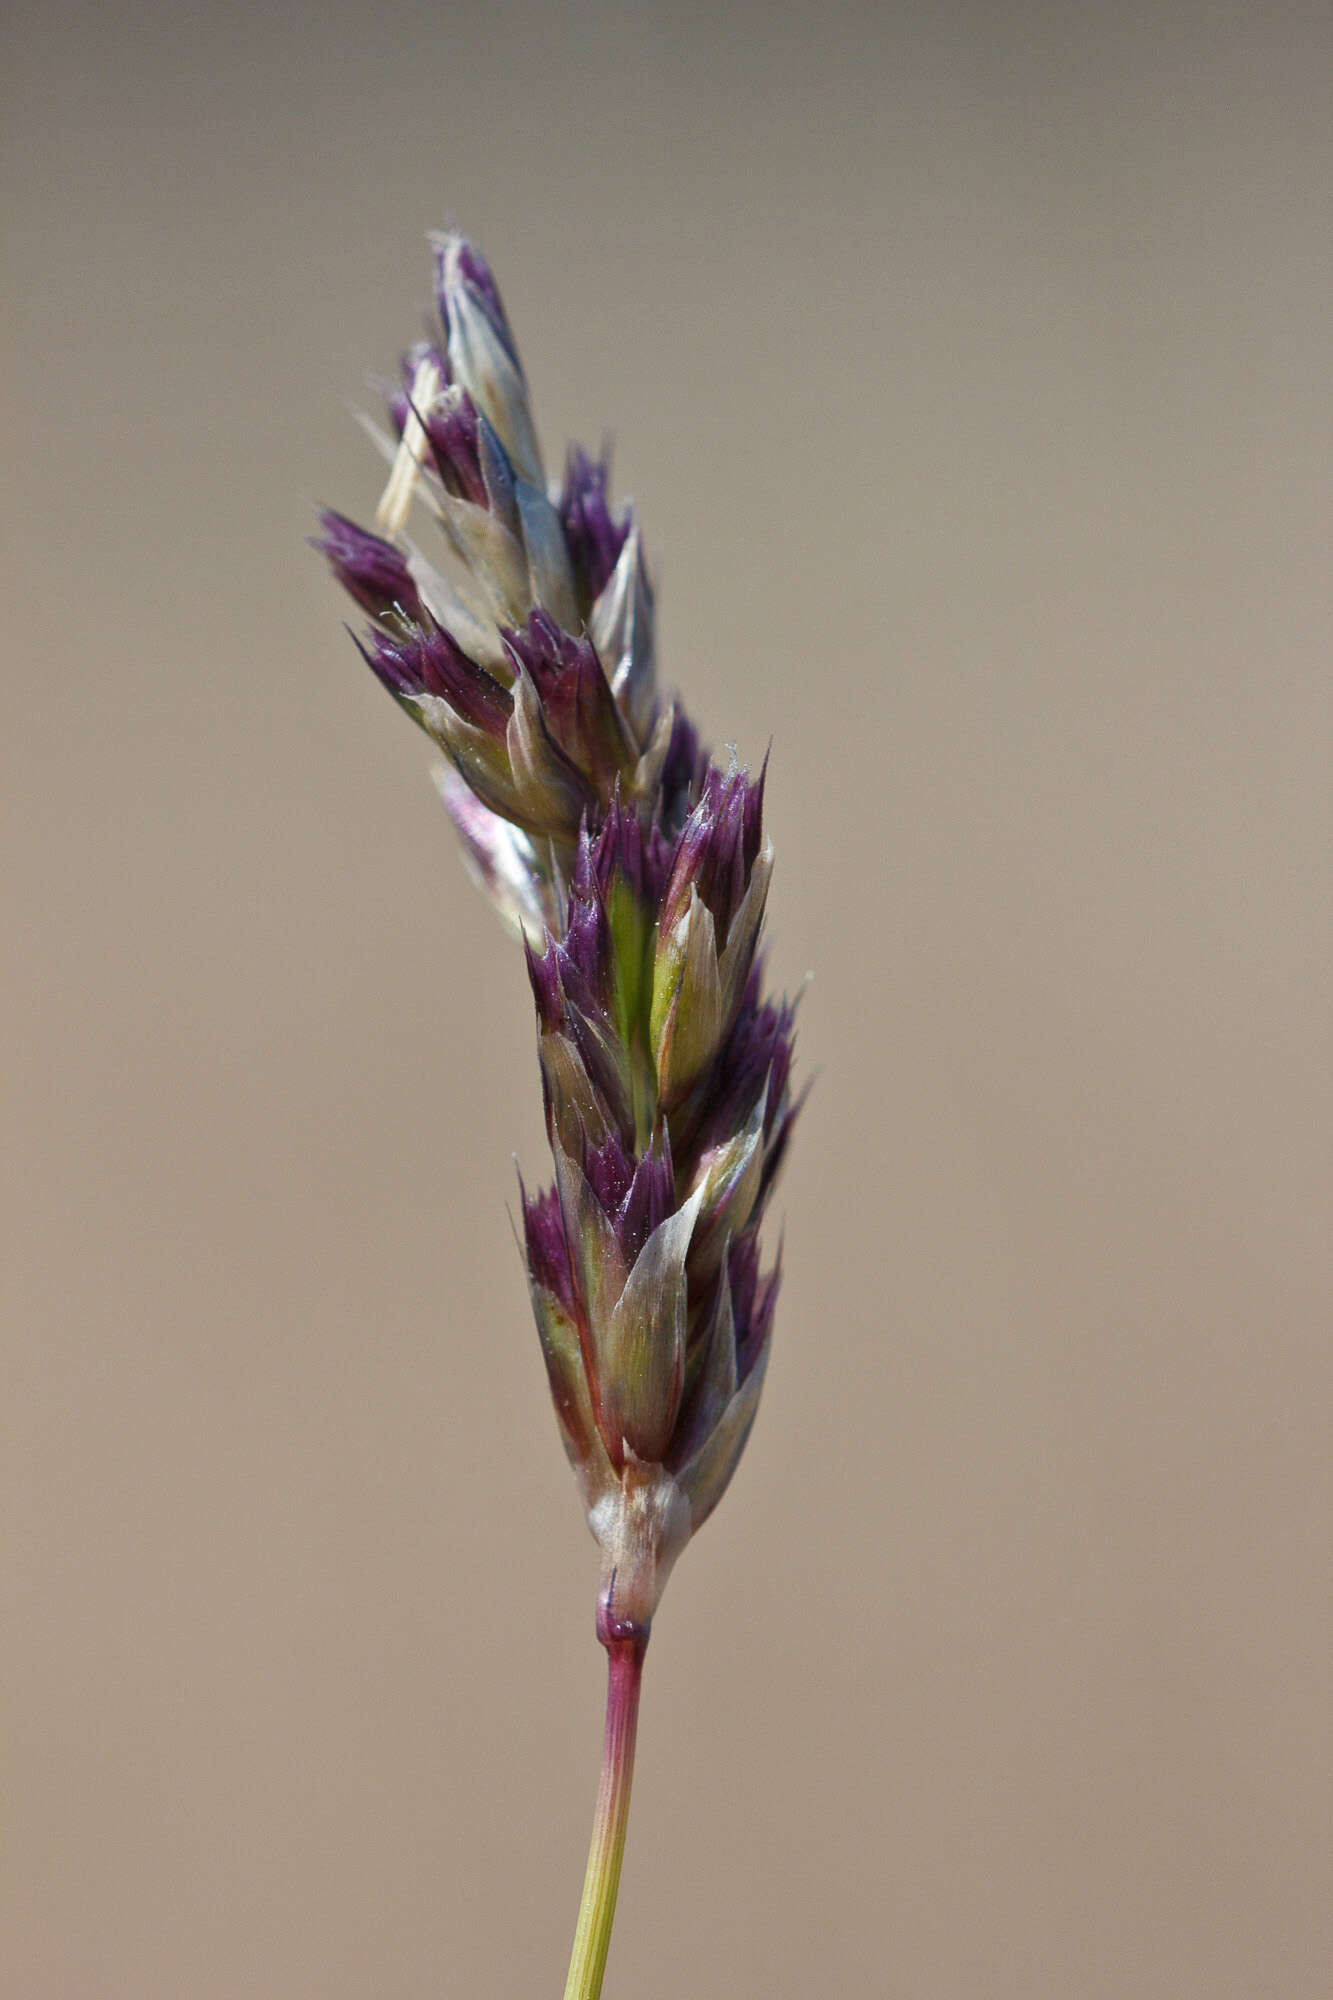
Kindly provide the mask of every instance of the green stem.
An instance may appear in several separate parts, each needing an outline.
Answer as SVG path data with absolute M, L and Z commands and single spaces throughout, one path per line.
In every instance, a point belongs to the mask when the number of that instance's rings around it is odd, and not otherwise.
M 631 1629 L 625 1636 L 603 1636 L 608 1656 L 608 1687 L 601 1778 L 589 1855 L 564 2000 L 599 2000 L 614 1917 L 628 1822 L 641 1682 L 647 1637 Z

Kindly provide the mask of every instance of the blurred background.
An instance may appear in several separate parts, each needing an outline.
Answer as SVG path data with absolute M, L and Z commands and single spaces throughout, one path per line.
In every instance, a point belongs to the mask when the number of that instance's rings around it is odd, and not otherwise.
M 1300 1996 L 1330 1977 L 1330 752 L 1333 21 L 1322 5 L 515 5 L 74 6 L 14 7 L 3 32 L 6 420 L 6 1146 L 8 1920 L 2 1987 L 17 2000 L 325 2000 L 560 1991 L 591 1824 L 604 1684 L 591 1624 L 597 1562 L 556 1437 L 509 1223 L 515 1170 L 545 1171 L 529 999 L 520 961 L 464 878 L 415 733 L 357 661 L 336 589 L 304 542 L 319 500 L 370 516 L 382 474 L 346 409 L 417 333 L 431 294 L 425 231 L 455 215 L 495 263 L 527 363 L 549 462 L 608 427 L 656 556 L 665 668 L 717 744 L 771 757 L 773 971 L 805 998 L 799 1058 L 820 1074 L 784 1187 L 787 1277 L 765 1405 L 733 1493 L 675 1575 L 653 1644 L 610 1995 Z

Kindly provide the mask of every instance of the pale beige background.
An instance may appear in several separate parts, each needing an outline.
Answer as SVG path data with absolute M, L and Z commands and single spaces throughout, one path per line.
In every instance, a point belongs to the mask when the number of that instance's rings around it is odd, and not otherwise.
M 542 1154 L 524 975 L 461 874 L 414 735 L 359 666 L 307 534 L 312 496 L 368 511 L 378 474 L 341 404 L 414 333 L 430 287 L 423 233 L 454 208 L 499 266 L 552 452 L 609 424 L 660 557 L 665 662 L 717 741 L 772 753 L 775 969 L 788 982 L 813 967 L 800 1054 L 823 1071 L 784 1191 L 789 1269 L 766 1405 L 737 1487 L 671 1585 L 650 1660 L 638 1794 L 608 1996 L 1314 1997 L 1329 1981 L 1329 547 L 1333 25 L 1325 7 L 527 7 L 15 8 L 5 29 L 7 765 L 7 1906 L 3 1992 L 17 2000 L 414 2000 L 559 1992 L 592 1809 L 602 1687 L 591 1623 L 595 1562 L 556 1441 L 504 1206 Z

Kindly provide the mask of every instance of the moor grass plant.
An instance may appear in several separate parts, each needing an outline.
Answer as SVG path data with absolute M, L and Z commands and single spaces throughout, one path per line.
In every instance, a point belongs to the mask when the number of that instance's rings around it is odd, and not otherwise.
M 601 1990 L 626 1833 L 642 1670 L 653 1616 L 673 1564 L 725 1492 L 753 1424 L 767 1363 L 779 1273 L 762 1262 L 760 1228 L 799 1108 L 792 1095 L 793 1007 L 765 997 L 759 944 L 773 855 L 764 827 L 764 774 L 710 760 L 684 710 L 657 687 L 653 596 L 634 510 L 611 505 L 608 463 L 572 448 L 561 480 L 548 486 L 515 341 L 490 267 L 467 240 L 453 232 L 435 240 L 438 327 L 404 357 L 378 437 L 391 467 L 373 531 L 327 511 L 318 545 L 368 622 L 359 646 L 371 670 L 443 754 L 437 781 L 474 878 L 522 942 L 532 991 L 553 1185 L 521 1198 L 530 1297 L 560 1430 L 603 1561 L 595 1627 L 609 1666 L 603 1773 L 565 2000 L 594 2000 Z M 440 533 L 450 566 L 443 573 L 406 535 L 414 508 Z

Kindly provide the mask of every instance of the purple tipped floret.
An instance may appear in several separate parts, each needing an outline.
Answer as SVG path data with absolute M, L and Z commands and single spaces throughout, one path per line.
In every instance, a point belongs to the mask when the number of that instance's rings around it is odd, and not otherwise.
M 528 673 L 536 689 L 552 739 L 599 793 L 608 795 L 633 758 L 633 748 L 591 640 L 564 632 L 545 610 L 536 609 L 522 628 L 503 630 L 502 640 L 515 665 Z
M 670 738 L 661 776 L 660 823 L 666 835 L 673 840 L 698 801 L 709 765 L 707 753 L 700 744 L 696 728 L 682 707 L 677 703 L 673 716 Z
M 597 665 L 595 652 L 587 638 L 577 638 L 561 629 L 547 611 L 538 608 L 531 613 L 524 627 L 506 630 L 502 636 L 507 651 L 531 676 L 545 705 L 561 693 L 562 683 L 572 688 L 589 667 Z
M 764 1123 L 765 1141 L 770 1140 L 786 1105 L 794 1050 L 794 1007 L 789 1003 L 759 1002 L 760 969 L 757 964 L 752 968 L 740 1009 L 716 1069 L 708 1111 L 699 1142 L 701 1151 L 725 1142 L 728 1136 L 744 1128 L 766 1089 L 767 1095 Z
M 565 1011 L 560 975 L 560 947 L 554 939 L 548 937 L 544 950 L 538 953 L 525 941 L 524 945 L 527 968 L 541 1027 L 547 1032 L 559 1030 L 564 1025 Z
M 521 376 L 522 366 L 498 286 L 487 260 L 469 241 L 462 239 L 446 239 L 438 243 L 436 253 L 436 280 L 438 309 L 447 340 L 450 330 L 447 277 L 452 247 L 455 278 L 461 278 L 482 308 Z
M 644 882 L 644 841 L 641 822 L 636 811 L 624 806 L 618 795 L 613 798 L 595 842 L 586 835 L 580 846 L 579 865 L 586 887 L 590 889 L 593 881 L 604 896 L 617 873 L 638 892 L 642 893 Z M 579 875 L 576 871 L 575 884 L 579 884 Z
M 719 941 L 724 940 L 746 891 L 762 839 L 762 801 L 764 777 L 752 782 L 745 771 L 737 770 L 725 776 L 712 765 L 705 774 L 702 795 L 678 837 L 671 877 L 664 897 L 662 920 L 665 929 L 680 919 L 694 888 L 713 914 Z
M 761 1002 L 762 964 L 757 959 L 752 967 L 739 1013 L 718 1071 L 718 1093 L 711 1108 L 704 1144 L 716 1143 L 716 1137 L 734 1128 L 756 1101 L 760 1081 L 766 1079 L 767 1091 L 764 1119 L 764 1158 L 754 1215 L 760 1216 L 784 1163 L 792 1132 L 809 1093 L 809 1082 L 793 1099 L 790 1081 L 794 1059 L 797 1000 Z
M 781 1257 L 769 1273 L 761 1275 L 759 1266 L 760 1250 L 757 1230 L 751 1228 L 734 1241 L 727 1256 L 735 1336 L 738 1380 L 743 1381 L 750 1372 L 768 1339 L 781 1280 Z
M 586 1177 L 608 1219 L 614 1219 L 629 1190 L 635 1168 L 634 1155 L 612 1134 L 601 1146 L 588 1149 L 583 1164 Z
M 389 690 L 402 700 L 427 695 L 441 698 L 465 722 L 496 739 L 503 741 L 512 709 L 512 696 L 466 654 L 450 635 L 437 627 L 422 628 L 401 642 L 379 633 L 372 634 L 372 650 L 362 649 L 364 657 Z
M 372 617 L 382 618 L 395 613 L 416 624 L 425 617 L 419 594 L 400 550 L 333 510 L 323 510 L 320 516 L 323 538 L 312 538 L 312 545 L 326 557 L 336 577 L 356 603 Z
M 444 408 L 423 413 L 422 421 L 433 458 L 445 488 L 455 496 L 483 507 L 488 506 L 489 498 L 479 456 L 479 417 L 471 398 L 462 392 L 453 392 Z
M 585 1176 L 614 1230 L 626 1267 L 631 1267 L 653 1230 L 671 1213 L 674 1206 L 674 1178 L 669 1145 L 665 1138 L 636 1159 L 613 1133 L 600 1147 L 587 1149 Z
M 606 1003 L 606 980 L 608 971 L 609 931 L 601 894 L 594 886 L 581 894 L 571 892 L 567 928 L 559 948 L 561 972 L 569 993 L 584 1010 L 603 1011 Z
M 627 508 L 617 520 L 611 513 L 607 499 L 609 465 L 606 459 L 594 460 L 578 446 L 570 446 L 558 510 L 586 613 L 604 588 L 616 566 L 631 526 L 631 513 Z
M 533 1281 L 553 1294 L 571 1319 L 578 1318 L 577 1300 L 562 1212 L 557 1191 L 554 1187 L 532 1197 L 528 1196 L 519 1180 L 528 1268 Z
M 587 893 L 593 880 L 604 899 L 615 876 L 619 875 L 646 907 L 656 911 L 669 877 L 674 848 L 654 819 L 646 832 L 637 811 L 614 796 L 597 837 L 588 843 L 588 862 L 582 891 L 577 868 L 573 882 L 574 893 Z

